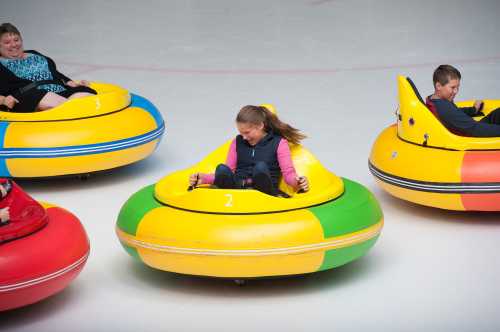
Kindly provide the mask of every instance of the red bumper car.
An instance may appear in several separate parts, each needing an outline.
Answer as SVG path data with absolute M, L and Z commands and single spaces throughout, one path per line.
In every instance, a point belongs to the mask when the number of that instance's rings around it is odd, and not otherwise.
M 64 289 L 81 271 L 87 259 L 89 252 L 89 243 L 86 233 L 78 219 L 71 213 L 59 207 L 50 204 L 37 202 L 23 191 L 18 185 L 9 180 L 0 180 L 0 311 L 7 310 L 31 304 L 46 298 Z

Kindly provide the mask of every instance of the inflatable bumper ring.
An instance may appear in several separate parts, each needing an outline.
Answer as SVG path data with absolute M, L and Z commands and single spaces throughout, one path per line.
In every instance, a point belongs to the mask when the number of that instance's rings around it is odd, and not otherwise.
M 194 167 L 168 175 L 156 184 L 148 186 L 137 192 L 125 203 L 120 212 L 116 229 L 119 240 L 128 253 L 153 268 L 184 274 L 238 279 L 303 274 L 329 269 L 345 264 L 362 256 L 374 245 L 380 233 L 383 222 L 382 212 L 376 199 L 366 188 L 355 182 L 337 177 L 322 166 L 316 158 L 301 146 L 291 146 L 292 157 L 298 173 L 307 176 L 311 185 L 307 193 L 294 193 L 281 179 L 280 190 L 292 196 L 288 198 L 273 197 L 255 190 L 234 190 L 199 187 L 191 191 L 187 191 L 189 174 L 197 172 L 212 173 L 216 166 L 225 160 L 230 144 L 227 142 Z
M 165 128 L 163 118 L 154 105 L 144 98 L 133 94 L 115 85 L 99 83 L 92 83 L 91 87 L 97 91 L 97 95 L 70 100 L 59 106 L 46 111 L 30 113 L 17 113 L 0 111 L 0 177 L 24 178 L 45 177 L 78 174 L 85 174 L 114 168 L 130 164 L 145 158 L 153 152 L 158 144 Z
M 12 188 L 5 198 L 1 200 L 0 209 L 9 208 L 10 219 L 0 221 L 0 311 L 12 309 L 28 305 L 44 299 L 64 289 L 79 274 L 86 262 L 89 252 L 89 243 L 85 232 L 79 220 L 71 213 L 59 207 L 45 203 L 38 203 L 21 190 L 15 183 L 8 181 Z
M 397 114 L 397 123 L 386 128 L 378 137 L 373 146 L 369 161 L 369 167 L 379 185 L 393 196 L 418 204 L 444 209 L 466 211 L 500 211 L 500 137 L 466 137 L 457 135 L 447 130 L 427 107 L 410 78 L 399 76 L 398 80 L 399 90 L 399 106 Z M 487 114 L 500 106 L 500 100 L 485 100 L 483 113 Z M 456 104 L 460 107 L 472 106 L 475 101 L 465 101 Z

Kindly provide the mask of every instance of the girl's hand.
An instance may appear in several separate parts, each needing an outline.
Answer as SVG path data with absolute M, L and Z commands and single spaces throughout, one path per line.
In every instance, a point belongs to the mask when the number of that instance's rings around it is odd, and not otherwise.
M 296 182 L 297 180 L 299 190 L 304 191 L 302 192 L 307 192 L 309 189 L 309 184 L 308 180 L 306 176 L 297 176 L 296 178 Z
M 90 82 L 86 80 L 80 80 L 79 84 L 82 86 L 90 87 L 88 86 L 90 86 Z
M 189 178 L 189 182 L 190 186 L 196 186 L 200 184 L 202 184 L 202 173 L 193 173 L 195 174 L 191 174 Z

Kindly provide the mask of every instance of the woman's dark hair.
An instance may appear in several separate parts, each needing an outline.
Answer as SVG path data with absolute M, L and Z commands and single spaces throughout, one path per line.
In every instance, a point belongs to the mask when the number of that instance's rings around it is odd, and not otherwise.
M 0 37 L 7 33 L 15 34 L 16 35 L 21 36 L 20 32 L 19 31 L 13 24 L 9 23 L 2 23 L 0 26 Z
M 456 79 L 460 80 L 461 79 L 461 75 L 459 71 L 454 67 L 450 65 L 440 65 L 434 72 L 433 77 L 433 79 L 434 87 L 438 81 L 441 85 L 445 85 L 452 79 Z
M 294 144 L 299 144 L 302 139 L 307 137 L 297 129 L 283 122 L 273 113 L 263 106 L 246 105 L 240 110 L 236 118 L 236 122 L 243 123 L 250 123 L 255 125 L 264 124 L 264 130 L 267 132 L 273 132 L 280 135 L 288 141 Z

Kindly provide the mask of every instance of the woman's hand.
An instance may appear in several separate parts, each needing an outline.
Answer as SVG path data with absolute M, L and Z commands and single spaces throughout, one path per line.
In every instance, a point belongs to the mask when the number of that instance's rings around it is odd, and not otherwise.
M 308 180 L 306 176 L 297 176 L 296 179 L 298 185 L 299 191 L 307 192 L 309 189 L 309 184 Z
M 3 99 L 0 104 L 0 105 L 4 105 L 8 107 L 7 108 L 11 109 L 14 108 L 15 104 L 20 102 L 17 99 L 10 95 L 9 96 L 3 97 Z
M 75 88 L 79 86 L 87 86 L 87 88 L 90 84 L 90 82 L 85 80 L 77 81 L 69 80 L 71 81 L 66 82 L 66 86 L 67 85 L 71 87 Z
M 70 80 L 72 81 L 67 81 L 66 84 L 67 85 L 74 88 L 78 86 L 78 83 L 74 81 Z

